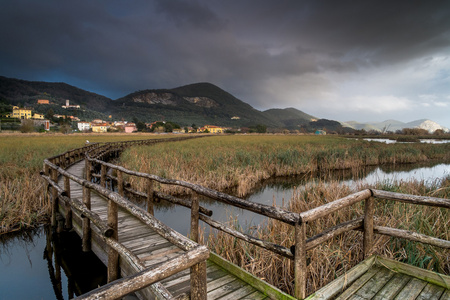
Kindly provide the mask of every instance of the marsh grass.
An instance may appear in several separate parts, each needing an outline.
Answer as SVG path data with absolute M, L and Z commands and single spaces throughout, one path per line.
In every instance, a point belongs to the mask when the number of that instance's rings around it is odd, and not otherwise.
M 233 188 L 238 196 L 246 195 L 261 180 L 276 176 L 287 176 L 320 172 L 325 174 L 333 170 L 347 169 L 357 173 L 367 166 L 372 165 L 416 163 L 431 160 L 450 160 L 450 144 L 386 144 L 328 136 L 324 137 L 306 136 L 222 136 L 170 144 L 129 148 L 121 157 L 121 163 L 127 168 L 168 178 L 180 179 L 223 191 Z M 293 294 L 293 262 L 270 252 L 244 242 L 222 232 L 217 232 L 206 241 L 213 251 L 287 292 Z M 294 191 L 287 210 L 302 212 L 369 187 L 410 194 L 449 198 L 449 180 L 432 184 L 425 182 L 382 182 L 372 186 L 360 185 L 355 190 L 338 182 L 318 181 Z M 352 231 L 327 242 L 308 252 L 308 274 L 307 288 L 310 293 L 341 275 L 362 260 L 362 232 Z M 449 240 L 449 210 L 379 200 L 376 207 L 376 221 L 379 225 L 405 229 Z M 376 235 L 374 252 L 408 263 L 449 274 L 450 251 L 412 242 Z M 248 234 L 288 247 L 294 244 L 293 227 L 271 219 L 265 224 L 245 229 Z M 308 224 L 307 234 L 310 238 L 328 228 L 363 215 L 364 207 L 361 203 Z M 160 185 L 159 189 L 182 194 L 189 191 Z M 144 182 L 130 178 L 135 187 L 142 190 Z M 233 218 L 228 223 L 238 229 L 243 229 Z
M 394 164 L 416 163 L 434 159 L 445 160 L 450 160 L 450 144 L 433 145 L 429 144 L 387 144 L 328 136 L 293 136 L 257 135 L 255 136 L 216 136 L 203 139 L 156 145 L 135 147 L 126 150 L 121 159 L 121 164 L 127 168 L 168 178 L 174 178 L 187 181 L 218 190 L 223 191 L 232 189 L 236 191 L 237 196 L 244 196 L 262 180 L 278 176 L 287 176 L 312 173 L 317 171 L 324 172 L 331 170 L 350 169 L 355 171 L 369 165 Z M 144 183 L 138 179 L 130 179 L 137 188 L 143 188 Z M 171 192 L 184 192 L 172 187 Z M 160 187 L 165 190 L 169 187 Z
M 293 281 L 293 261 L 287 259 L 255 246 L 248 244 L 222 232 L 216 232 L 215 236 L 210 235 L 207 241 L 210 248 L 215 252 L 259 277 L 287 292 L 292 294 L 294 290 Z M 307 252 L 308 268 L 307 290 L 309 294 L 330 282 L 363 260 L 363 236 L 361 232 L 352 231 L 333 239 Z M 373 185 L 360 185 L 354 190 L 337 182 L 320 182 L 295 190 L 288 205 L 287 209 L 297 212 L 308 210 L 365 188 L 381 189 L 403 193 L 447 198 L 450 194 L 450 179 L 444 179 L 431 185 L 422 181 L 398 182 L 384 182 Z M 382 200 L 378 200 L 376 205 L 375 222 L 379 225 L 409 230 L 443 239 L 450 240 L 450 213 L 448 209 L 443 209 Z M 450 250 L 447 250 L 418 243 L 379 235 L 375 235 L 375 253 L 400 261 L 446 274 L 450 274 Z M 293 227 L 279 221 L 271 220 L 266 224 L 248 229 L 247 232 L 261 239 L 273 242 L 288 247 L 294 244 L 294 236 Z M 306 236 L 311 237 L 330 227 L 365 214 L 363 203 L 359 203 L 308 224 Z M 229 223 L 232 227 L 241 228 L 234 219 L 230 219 Z
M 117 135 L 109 134 L 98 135 L 90 134 L 62 135 L 64 134 L 0 134 L 0 234 L 6 232 L 30 227 L 43 222 L 47 219 L 50 207 L 49 203 L 44 201 L 43 192 L 43 182 L 39 175 L 44 159 L 64 152 L 70 149 L 82 147 L 87 139 L 91 142 L 105 142 L 149 138 L 151 136 L 118 134 Z

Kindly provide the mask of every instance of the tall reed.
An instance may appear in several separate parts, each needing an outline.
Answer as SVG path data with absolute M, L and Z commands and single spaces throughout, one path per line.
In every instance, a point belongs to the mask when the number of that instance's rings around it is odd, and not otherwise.
M 202 139 L 140 147 L 134 147 L 125 151 L 121 158 L 121 164 L 130 169 L 158 175 L 163 177 L 184 180 L 222 191 L 232 188 L 236 190 L 238 196 L 243 196 L 262 180 L 276 176 L 286 176 L 339 169 L 358 169 L 368 165 L 412 163 L 433 159 L 450 160 L 450 144 L 431 145 L 427 144 L 387 144 L 328 136 L 289 136 L 261 135 L 259 136 L 218 136 Z M 144 183 L 134 179 L 133 183 L 142 188 Z
M 215 252 L 237 264 L 257 276 L 264 279 L 283 290 L 292 294 L 294 290 L 293 281 L 293 261 L 257 247 L 243 242 L 222 232 L 217 232 L 215 236 L 210 235 L 207 241 L 210 248 Z M 310 294 L 343 274 L 363 259 L 362 242 L 362 232 L 352 231 L 331 240 L 307 252 L 308 268 L 307 289 Z M 293 193 L 287 209 L 297 212 L 308 210 L 365 188 L 373 188 L 418 195 L 424 195 L 447 198 L 450 196 L 450 178 L 429 185 L 422 181 L 400 182 L 383 182 L 372 185 L 360 185 L 354 190 L 337 182 L 320 182 L 297 189 Z M 450 240 L 450 233 L 448 229 L 450 224 L 450 213 L 448 209 L 444 209 L 380 200 L 376 203 L 375 221 L 377 225 L 399 228 L 413 231 L 443 239 Z M 422 244 L 384 236 L 375 235 L 375 253 L 394 259 L 445 274 L 450 274 L 450 251 Z M 248 233 L 261 239 L 269 241 L 288 247 L 294 244 L 294 236 L 293 227 L 279 221 L 271 220 L 259 227 L 247 229 Z M 307 236 L 311 237 L 339 223 L 353 219 L 364 214 L 364 208 L 362 204 L 356 204 L 349 208 L 341 210 L 326 217 L 309 223 L 307 229 Z M 229 223 L 239 230 L 239 226 L 232 218 Z
M 6 232 L 36 225 L 46 221 L 50 207 L 49 203 L 44 201 L 43 192 L 43 182 L 39 175 L 39 171 L 42 167 L 44 159 L 71 149 L 81 147 L 84 145 L 87 139 L 91 142 L 102 142 L 149 138 L 155 136 L 150 136 L 122 134 L 73 134 L 69 135 L 57 134 L 6 134 L 2 133 L 0 136 L 0 234 Z

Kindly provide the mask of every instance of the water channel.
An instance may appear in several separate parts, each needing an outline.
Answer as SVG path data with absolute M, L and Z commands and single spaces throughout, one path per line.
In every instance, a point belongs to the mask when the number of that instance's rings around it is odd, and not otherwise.
M 64 234 L 59 238 L 52 238 L 49 229 L 42 227 L 33 231 L 17 234 L 8 234 L 0 235 L 0 300 L 7 299 L 69 299 L 105 283 L 106 269 L 92 253 L 83 253 L 80 248 L 81 242 L 75 233 Z M 336 172 L 332 178 L 322 178 L 309 175 L 267 180 L 254 190 L 247 200 L 269 205 L 274 203 L 278 206 L 282 206 L 288 202 L 294 190 L 316 181 L 339 180 L 342 184 L 355 185 L 365 182 L 372 183 L 383 181 L 410 180 L 417 179 L 431 184 L 435 181 L 450 176 L 450 163 L 428 163 L 424 164 L 372 167 L 357 175 L 342 171 Z M 239 209 L 234 209 L 214 201 L 202 201 L 201 205 L 214 211 L 213 219 L 226 222 L 231 216 L 236 219 L 243 228 L 261 223 L 265 220 L 256 214 Z M 179 232 L 187 235 L 190 219 L 190 210 L 179 206 L 161 206 L 154 211 L 156 217 Z M 84 266 L 89 266 L 89 272 L 84 271 Z

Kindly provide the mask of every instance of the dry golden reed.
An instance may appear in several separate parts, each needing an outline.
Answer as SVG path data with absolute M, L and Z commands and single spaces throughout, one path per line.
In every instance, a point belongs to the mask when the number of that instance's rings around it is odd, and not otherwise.
M 71 149 L 82 147 L 88 139 L 91 143 L 137 139 L 154 138 L 154 135 L 107 134 L 72 134 L 68 135 L 60 134 L 2 134 L 0 136 L 0 234 L 14 230 L 31 227 L 46 221 L 49 213 L 50 204 L 44 201 L 43 192 L 44 184 L 38 173 L 42 168 L 44 159 Z
M 330 136 L 316 136 L 241 135 L 237 136 L 216 136 L 180 142 L 130 148 L 121 156 L 121 164 L 127 168 L 164 177 L 188 181 L 221 191 L 234 190 L 239 197 L 246 194 L 262 180 L 277 176 L 286 176 L 340 169 L 359 169 L 368 165 L 412 163 L 433 159 L 446 160 L 450 159 L 450 143 L 437 145 L 423 144 L 387 144 Z M 144 184 L 134 178 L 131 182 L 142 189 Z
M 222 232 L 218 232 L 214 235 L 210 235 L 207 241 L 210 248 L 215 252 L 244 268 L 256 276 L 265 280 L 290 294 L 294 292 L 293 279 L 293 261 L 239 240 Z M 308 262 L 308 274 L 307 283 L 308 295 L 335 279 L 363 260 L 363 237 L 361 232 L 351 231 L 333 239 L 307 252 Z M 443 180 L 431 186 L 420 181 L 383 183 L 372 185 L 360 185 L 355 190 L 338 182 L 320 182 L 297 189 L 293 193 L 287 209 L 296 212 L 305 211 L 366 188 L 375 188 L 410 194 L 448 198 L 450 194 L 450 180 Z M 390 201 L 378 200 L 376 206 L 375 221 L 377 225 L 409 230 L 446 240 L 450 240 L 450 210 L 417 205 L 413 205 Z M 387 257 L 446 274 L 450 274 L 450 250 L 375 234 L 374 248 L 376 253 Z M 247 229 L 247 233 L 264 240 L 269 241 L 288 247 L 294 244 L 294 232 L 293 227 L 282 222 L 272 220 L 256 228 Z M 307 229 L 307 236 L 311 237 L 331 227 L 364 214 L 363 202 L 334 213 L 329 216 L 309 223 Z M 229 223 L 236 229 L 241 228 L 232 218 Z

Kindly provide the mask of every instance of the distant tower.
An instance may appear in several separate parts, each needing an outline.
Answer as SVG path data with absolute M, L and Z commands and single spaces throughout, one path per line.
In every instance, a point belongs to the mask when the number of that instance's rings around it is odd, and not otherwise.
M 66 107 L 69 107 L 69 100 L 66 100 Z

